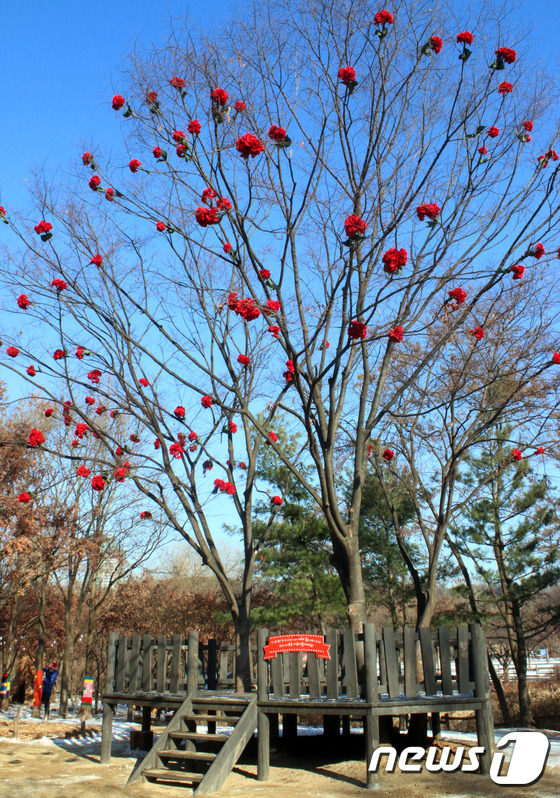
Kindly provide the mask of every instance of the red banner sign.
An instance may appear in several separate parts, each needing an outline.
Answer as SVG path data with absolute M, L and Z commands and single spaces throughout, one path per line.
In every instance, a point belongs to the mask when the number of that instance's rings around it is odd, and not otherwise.
M 318 658 L 330 659 L 329 644 L 324 643 L 324 635 L 302 634 L 294 634 L 290 635 L 281 635 L 269 638 L 268 644 L 264 646 L 264 659 L 267 660 L 274 658 L 280 653 L 295 653 L 300 652 L 315 653 Z

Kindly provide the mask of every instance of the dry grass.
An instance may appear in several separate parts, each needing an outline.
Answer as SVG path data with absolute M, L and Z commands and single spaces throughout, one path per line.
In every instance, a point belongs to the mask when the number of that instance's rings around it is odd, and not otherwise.
M 550 680 L 529 682 L 529 693 L 533 723 L 537 728 L 560 729 L 560 676 Z M 504 684 L 504 689 L 514 724 L 519 721 L 519 706 L 516 681 Z M 503 722 L 501 711 L 495 694 L 493 694 L 493 704 L 495 723 Z

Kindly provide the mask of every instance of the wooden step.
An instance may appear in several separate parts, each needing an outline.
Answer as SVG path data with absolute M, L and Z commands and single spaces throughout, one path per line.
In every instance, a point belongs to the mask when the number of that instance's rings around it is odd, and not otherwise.
M 188 721 L 195 721 L 198 723 L 203 723 L 214 722 L 220 725 L 235 725 L 241 716 L 235 715 L 227 715 L 229 716 L 220 715 L 194 714 L 182 715 L 183 720 Z
M 179 770 L 164 769 L 166 768 L 158 769 L 152 768 L 143 771 L 143 775 L 149 779 L 155 779 L 163 781 L 183 783 L 197 783 L 201 782 L 205 774 L 188 772 Z
M 169 737 L 173 739 L 194 741 L 224 742 L 228 739 L 228 735 L 215 733 L 193 732 L 169 732 Z
M 216 758 L 216 754 L 212 753 L 192 751 L 187 751 L 176 749 L 164 749 L 157 752 L 159 757 L 181 760 L 189 760 L 212 761 Z
M 247 706 L 248 702 L 244 700 L 232 701 L 223 701 L 216 699 L 204 698 L 206 699 L 193 699 L 192 702 L 193 709 L 198 709 L 218 711 L 233 711 L 241 714 Z

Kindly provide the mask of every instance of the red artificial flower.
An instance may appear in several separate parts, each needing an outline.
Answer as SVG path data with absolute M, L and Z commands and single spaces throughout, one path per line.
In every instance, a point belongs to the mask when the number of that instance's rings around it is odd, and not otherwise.
M 243 158 L 248 159 L 250 156 L 254 158 L 260 153 L 264 151 L 264 145 L 253 133 L 246 133 L 245 135 L 237 139 L 236 148 Z
M 462 44 L 469 45 L 473 43 L 474 38 L 473 34 L 467 31 L 465 31 L 458 34 L 456 38 L 457 42 Z
M 149 381 L 144 377 L 143 377 L 139 379 L 139 384 L 145 387 L 148 387 L 149 385 Z
M 529 120 L 522 122 L 522 126 L 526 131 L 531 132 L 533 131 L 533 126 L 534 128 L 533 122 Z
M 213 224 L 217 224 L 219 221 L 216 208 L 208 208 L 197 208 L 195 215 L 196 220 L 199 225 L 203 227 L 206 227 Z
M 497 127 L 493 126 L 492 126 L 488 129 L 487 134 L 490 138 L 494 138 L 498 136 L 500 132 L 500 131 Z
M 90 474 L 91 473 L 89 469 L 84 465 L 81 465 L 77 470 L 77 475 L 83 477 L 87 478 Z
M 16 347 L 12 346 L 11 346 L 6 349 L 6 354 L 13 358 L 17 357 L 19 355 L 19 351 Z
M 486 155 L 488 152 L 487 148 L 484 146 L 480 146 L 482 147 L 478 148 L 478 152 L 482 155 Z
M 227 254 L 232 251 L 233 247 L 232 246 L 229 242 L 225 242 L 223 245 L 223 252 Z
M 158 221 L 156 225 L 156 229 L 160 232 L 163 232 L 166 228 L 166 224 L 162 221 Z
M 161 444 L 160 440 L 156 438 L 154 441 L 154 447 L 156 450 L 160 449 L 161 445 Z
M 499 93 L 503 96 L 507 95 L 505 94 L 511 93 L 513 89 L 513 85 L 506 81 L 504 81 L 499 84 L 498 89 Z
M 107 201 L 114 201 L 115 190 L 112 188 L 107 188 L 106 192 L 105 193 L 105 197 Z
M 228 432 L 232 434 L 234 434 L 237 432 L 238 428 L 236 424 L 232 421 L 230 421 L 228 427 Z
M 17 303 L 19 307 L 26 310 L 30 305 L 31 303 L 27 296 L 25 294 L 21 294 L 17 299 Z
M 180 419 L 184 419 L 185 417 L 185 409 L 183 406 L 179 406 L 174 410 L 174 414 L 176 418 Z
M 96 408 L 96 412 L 98 415 L 102 415 L 107 410 L 106 406 L 100 405 Z
M 114 477 L 118 482 L 122 483 L 128 475 L 128 469 L 124 467 L 118 467 L 114 472 Z
M 45 417 L 49 418 L 50 417 L 53 415 L 54 411 L 54 409 L 52 408 L 47 408 L 44 412 Z
M 141 162 L 137 159 L 132 159 L 129 163 L 129 168 L 132 173 L 136 173 L 140 167 L 141 166 Z
M 52 281 L 51 286 L 56 288 L 59 294 L 62 290 L 66 290 L 68 286 L 67 285 L 65 281 L 59 278 L 56 278 Z
M 225 106 L 227 102 L 228 98 L 228 94 L 225 90 L 221 88 L 217 88 L 212 91 L 210 96 L 213 103 L 219 106 Z
M 277 442 L 278 438 L 277 434 L 274 432 L 270 432 L 269 431 L 268 436 L 270 440 L 266 440 L 265 443 L 270 446 L 270 441 L 275 442 Z
M 504 47 L 496 49 L 495 54 L 506 63 L 509 64 L 514 63 L 516 59 L 516 51 L 510 48 Z
M 208 471 L 213 469 L 213 462 L 209 459 L 205 461 L 202 463 L 203 471 L 205 474 L 207 470 Z
M 57 349 L 53 354 L 53 359 L 58 360 L 63 359 L 66 355 L 65 351 L 61 349 Z
M 383 458 L 388 462 L 389 462 L 393 459 L 394 455 L 394 451 L 389 448 L 385 449 L 382 455 Z
M 89 378 L 92 383 L 93 384 L 99 384 L 102 373 L 99 369 L 95 369 L 93 370 L 87 374 L 88 380 Z
M 270 270 L 266 269 L 261 269 L 259 272 L 260 277 L 264 280 L 266 280 L 270 278 L 271 274 Z
M 416 210 L 419 221 L 423 221 L 426 216 L 428 219 L 433 220 L 439 216 L 440 212 L 439 206 L 435 203 L 423 203 L 418 206 Z
M 18 498 L 18 502 L 25 503 L 30 502 L 31 498 L 30 494 L 26 492 L 23 492 L 19 494 Z
M 339 68 L 337 76 L 340 81 L 346 86 L 356 83 L 356 72 L 354 68 L 349 66 Z
M 267 310 L 277 313 L 280 311 L 281 306 L 279 301 L 275 300 L 269 299 L 266 304 L 266 305 Z
M 462 288 L 457 288 L 449 291 L 448 293 L 450 298 L 459 305 L 465 302 L 467 294 Z
M 140 519 L 143 520 L 151 520 L 152 518 L 152 513 L 148 511 L 144 511 L 140 513 Z
M 356 215 L 352 215 L 348 217 L 344 221 L 346 235 L 350 238 L 352 238 L 363 235 L 367 226 L 367 222 Z
M 560 364 L 560 354 L 559 352 L 555 352 L 553 355 L 552 359 L 555 364 Z
M 538 242 L 535 246 L 531 253 L 531 254 L 534 258 L 539 259 L 545 254 L 545 249 L 542 243 Z
M 519 461 L 521 460 L 523 456 L 521 450 L 517 449 L 519 448 L 514 448 L 512 451 L 512 456 L 515 461 Z
M 376 26 L 383 24 L 393 24 L 394 20 L 393 15 L 387 10 L 381 10 L 374 15 L 374 22 Z
M 119 415 L 119 411 L 116 409 L 114 409 L 110 411 L 110 416 L 113 420 L 115 418 Z
M 284 140 L 286 137 L 286 129 L 273 125 L 269 128 L 268 135 L 271 140 L 278 141 Z
M 158 93 L 155 91 L 149 91 L 146 95 L 146 101 L 148 105 L 153 105 L 157 103 L 158 101 Z
M 120 457 L 124 454 L 124 449 L 119 445 L 118 447 L 117 445 L 115 452 L 115 456 Z
M 544 454 L 545 450 L 544 447 L 540 446 L 536 449 L 536 454 Z
M 249 357 L 243 354 L 239 354 L 237 360 L 239 363 L 245 366 L 249 366 L 251 362 Z
M 231 202 L 226 198 L 222 197 L 220 197 L 217 202 L 217 208 L 222 211 L 227 212 L 229 212 L 232 208 L 233 207 Z
M 163 151 L 159 146 L 155 146 L 152 151 L 155 158 L 158 159 L 162 157 Z
M 402 342 L 403 338 L 403 330 L 402 326 L 397 325 L 389 331 L 388 337 L 391 342 Z
M 432 36 L 429 41 L 431 49 L 435 54 L 439 54 L 442 48 L 443 44 L 442 39 L 438 36 Z
M 98 475 L 93 477 L 91 481 L 91 485 L 92 489 L 100 492 L 105 488 L 106 484 L 105 480 L 104 480 L 103 476 Z
M 367 336 L 367 325 L 359 320 L 354 320 L 349 323 L 348 329 L 348 336 L 355 340 L 364 340 Z
M 95 191 L 99 188 L 99 187 L 101 183 L 101 178 L 97 175 L 93 175 L 88 182 L 89 188 Z
M 182 90 L 186 85 L 186 81 L 183 79 L 176 76 L 174 76 L 170 81 L 170 83 L 174 88 L 178 90 Z
M 391 248 L 383 254 L 382 261 L 384 265 L 384 271 L 388 274 L 393 274 L 399 271 L 407 262 L 408 258 L 408 252 L 404 249 Z
M 216 197 L 217 197 L 217 193 L 211 188 L 208 187 L 203 190 L 201 197 L 202 202 L 208 205 L 212 205 L 211 200 Z
M 129 440 L 134 443 L 136 443 L 140 442 L 140 440 L 139 436 L 135 433 L 134 433 L 129 436 Z
M 112 101 L 112 106 L 114 110 L 119 110 L 123 107 L 125 103 L 125 99 L 120 95 L 114 95 Z
M 94 159 L 93 155 L 89 152 L 88 153 L 87 151 L 83 153 L 82 158 L 83 164 L 86 165 L 93 163 Z
M 40 235 L 50 232 L 52 228 L 52 224 L 42 220 L 38 225 L 34 226 L 34 229 L 37 234 Z
M 201 402 L 202 406 L 205 408 L 209 408 L 212 404 L 212 399 L 210 396 L 206 395 L 202 397 Z
M 278 339 L 278 335 L 280 330 L 280 327 L 276 325 L 272 325 L 268 327 L 268 333 L 269 331 L 272 335 L 272 336 Z
M 182 144 L 185 138 L 185 134 L 183 131 L 179 130 L 175 130 L 172 136 L 173 140 L 178 144 Z
M 196 432 L 192 431 L 191 431 L 188 436 L 188 440 L 192 442 L 192 441 L 196 441 L 198 439 L 198 435 Z
M 34 366 L 32 365 L 31 365 L 27 367 L 26 371 L 29 376 L 34 377 L 36 376 L 36 371 Z
M 175 458 L 176 459 L 180 459 L 184 451 L 183 447 L 178 443 L 174 443 L 169 447 L 169 451 Z
M 484 336 L 484 332 L 482 328 L 481 327 L 477 327 L 475 328 L 470 330 L 470 334 L 478 340 L 480 340 L 485 337 Z
M 38 430 L 33 427 L 29 435 L 28 442 L 30 447 L 35 447 L 45 442 L 43 434 Z
M 260 310 L 256 305 L 254 298 L 245 298 L 238 301 L 236 292 L 231 292 L 228 296 L 228 308 L 243 318 L 246 322 L 252 321 L 259 317 L 262 314 Z
M 179 158 L 184 158 L 187 152 L 187 148 L 186 145 L 182 144 L 176 147 L 176 153 Z
M 525 268 L 523 265 L 519 264 L 520 265 L 515 265 L 510 268 L 510 270 L 513 274 L 513 278 L 514 280 L 518 280 L 522 279 L 524 274 Z
M 90 263 L 99 267 L 101 266 L 103 261 L 102 256 L 98 253 L 92 257 L 90 261 Z
M 76 425 L 75 432 L 76 437 L 80 439 L 81 440 L 86 435 L 89 428 L 87 424 L 82 422 Z
M 191 120 L 188 125 L 187 129 L 189 133 L 196 135 L 200 133 L 201 129 L 201 125 L 199 121 L 197 120 Z
M 246 104 L 241 101 L 236 101 L 234 105 L 234 109 L 238 112 L 243 112 L 246 108 Z
M 180 445 L 184 447 L 186 443 L 186 437 L 185 433 L 181 432 L 178 435 L 178 441 Z
M 279 496 L 276 495 L 271 498 L 271 504 L 275 506 L 281 506 L 283 503 L 283 499 Z
M 84 358 L 84 354 L 86 350 L 83 346 L 78 346 L 76 350 L 76 357 L 80 360 Z

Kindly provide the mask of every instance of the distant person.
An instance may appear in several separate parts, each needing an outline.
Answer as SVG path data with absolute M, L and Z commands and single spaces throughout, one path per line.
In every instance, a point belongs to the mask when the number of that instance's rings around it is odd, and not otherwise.
M 42 703 L 45 708 L 45 721 L 48 719 L 50 710 L 50 702 L 52 693 L 58 674 L 57 663 L 53 663 L 47 667 L 44 672 L 42 690 Z

